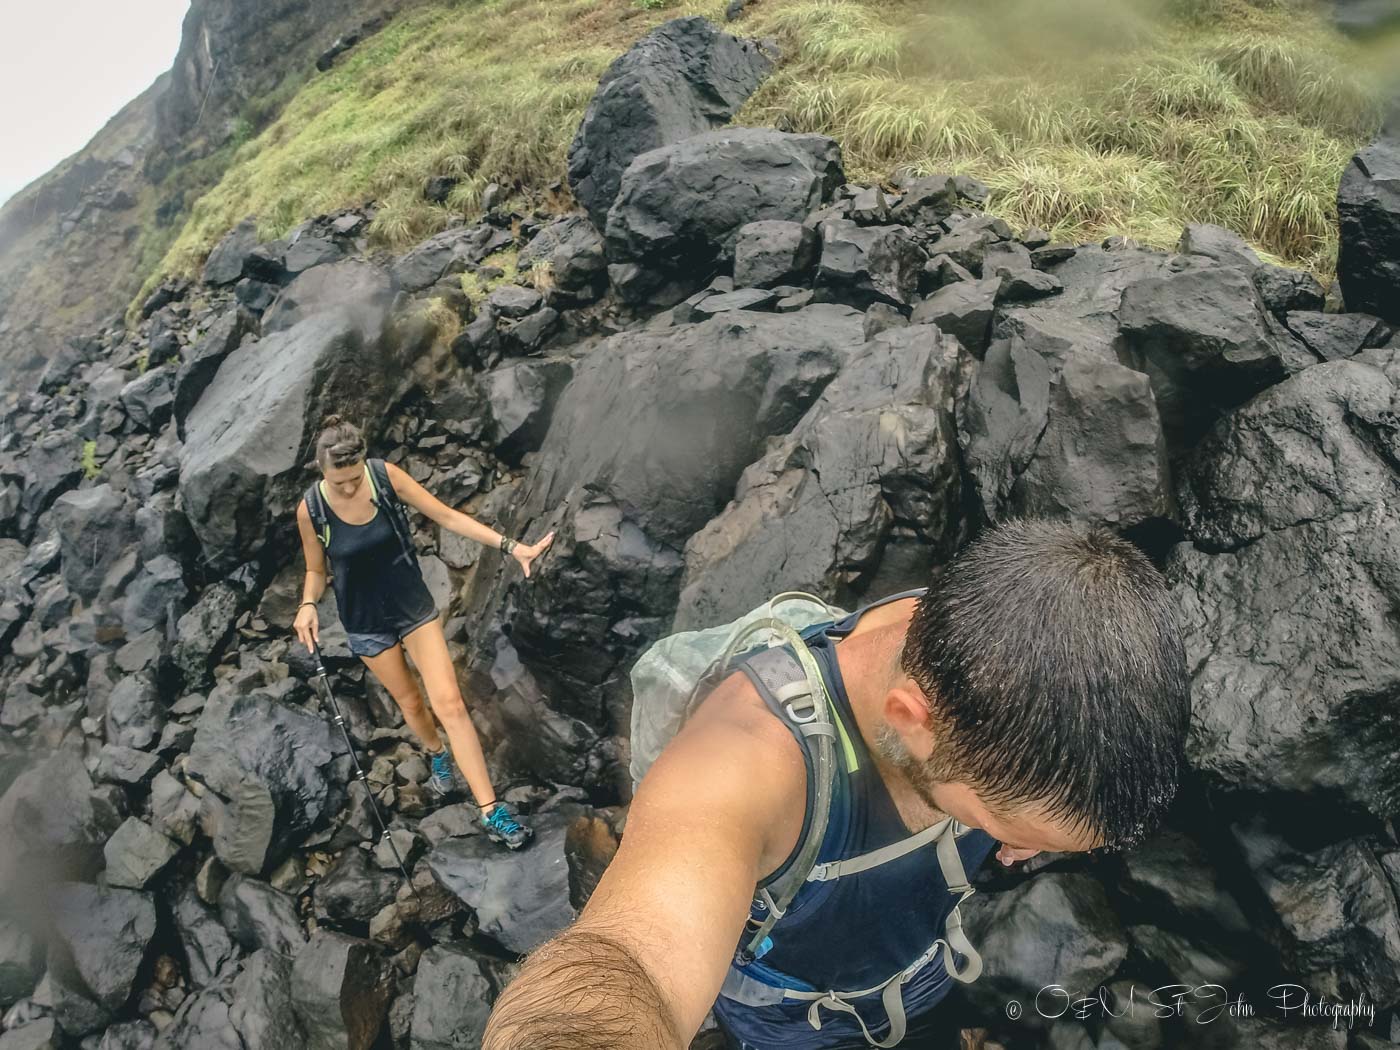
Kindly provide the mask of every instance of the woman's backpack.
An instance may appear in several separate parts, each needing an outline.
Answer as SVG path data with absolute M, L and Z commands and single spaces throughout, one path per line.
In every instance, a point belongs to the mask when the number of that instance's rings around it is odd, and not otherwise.
M 405 507 L 392 486 L 384 461 L 378 458 L 367 458 L 364 463 L 372 504 L 387 515 L 403 550 L 397 560 L 412 559 L 416 557 Z M 315 533 L 325 549 L 329 548 L 332 526 L 322 490 L 322 480 L 317 480 L 306 488 L 304 496 Z

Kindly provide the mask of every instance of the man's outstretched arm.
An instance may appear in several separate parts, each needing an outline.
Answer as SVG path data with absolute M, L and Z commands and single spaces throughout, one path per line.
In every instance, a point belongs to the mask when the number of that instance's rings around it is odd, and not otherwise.
M 782 816 L 800 818 L 805 797 L 805 770 L 800 753 L 779 724 L 744 726 L 722 717 L 706 717 L 703 712 L 668 746 L 636 792 L 620 849 L 576 923 L 530 956 L 518 977 L 497 1002 L 484 1037 L 485 1050 L 685 1050 L 715 1001 L 747 916 L 754 885 L 766 866 L 779 864 L 792 842 L 776 842 L 782 855 L 773 860 L 773 830 L 790 825 Z

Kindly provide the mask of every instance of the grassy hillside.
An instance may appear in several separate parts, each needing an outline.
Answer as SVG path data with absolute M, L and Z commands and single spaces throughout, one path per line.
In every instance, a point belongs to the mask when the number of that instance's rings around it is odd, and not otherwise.
M 1380 124 L 1379 92 L 1366 72 L 1377 59 L 1334 32 L 1316 0 L 754 0 L 734 31 L 780 39 L 785 62 L 735 121 L 828 133 L 842 142 L 850 178 L 875 181 L 897 168 L 973 174 L 994 188 L 989 208 L 1018 226 L 1041 225 L 1057 238 L 1082 240 L 1119 232 L 1151 245 L 1170 246 L 1187 221 L 1209 221 L 1236 229 L 1271 257 L 1327 274 L 1335 257 L 1334 202 L 1337 180 L 1351 154 Z M 307 82 L 270 126 L 240 146 L 221 182 L 199 202 L 156 273 L 194 271 L 218 236 L 247 214 L 258 215 L 264 234 L 275 237 L 310 215 L 371 199 L 381 202 L 372 233 L 380 243 L 399 249 L 442 226 L 453 211 L 471 211 L 488 180 L 540 189 L 563 175 L 565 151 L 601 72 L 631 42 L 664 19 L 698 12 L 722 22 L 723 0 L 446 0 L 405 14 L 330 71 Z M 463 179 L 446 208 L 422 200 L 423 182 L 442 173 Z

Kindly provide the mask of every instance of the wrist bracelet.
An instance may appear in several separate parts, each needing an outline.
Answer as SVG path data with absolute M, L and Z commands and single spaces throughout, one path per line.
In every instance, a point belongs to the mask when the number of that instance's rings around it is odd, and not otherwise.
M 316 606 L 318 602 L 312 601 L 304 601 L 297 607 L 299 608 L 308 605 Z
M 500 549 L 507 556 L 511 555 L 518 544 L 516 540 L 503 536 Z

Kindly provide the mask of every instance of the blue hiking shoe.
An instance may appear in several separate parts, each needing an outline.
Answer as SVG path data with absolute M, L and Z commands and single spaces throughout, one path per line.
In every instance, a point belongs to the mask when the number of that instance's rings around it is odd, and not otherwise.
M 533 835 L 533 830 L 523 823 L 511 812 L 506 803 L 497 803 L 488 815 L 482 818 L 482 824 L 488 838 L 493 842 L 502 843 L 512 850 L 520 849 L 529 842 Z
M 454 789 L 456 785 L 455 773 L 449 750 L 444 746 L 438 753 L 429 753 L 431 773 L 425 785 L 440 796 L 445 795 Z

